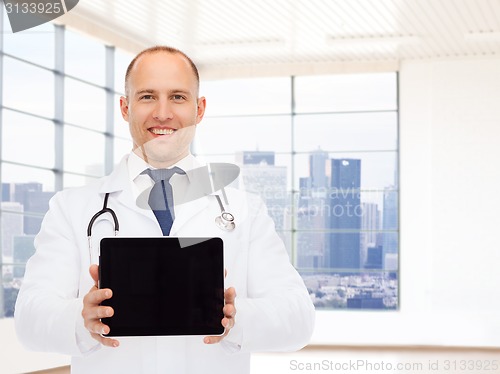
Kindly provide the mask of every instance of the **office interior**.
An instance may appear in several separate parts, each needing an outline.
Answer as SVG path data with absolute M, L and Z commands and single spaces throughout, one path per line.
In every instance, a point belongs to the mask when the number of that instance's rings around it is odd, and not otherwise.
M 218 162 L 245 161 L 245 156 L 260 158 L 256 163 L 248 162 L 248 178 L 264 168 L 283 184 L 281 197 L 290 203 L 274 217 L 293 264 L 300 269 L 317 305 L 315 332 L 309 346 L 296 353 L 256 353 L 252 359 L 253 373 L 321 372 L 326 366 L 363 361 L 360 372 L 500 372 L 500 362 L 500 254 L 497 234 L 500 223 L 500 169 L 496 162 L 500 157 L 500 2 L 493 0 L 274 0 L 270 1 L 192 0 L 133 2 L 122 0 L 80 1 L 73 10 L 51 22 L 20 33 L 12 33 L 5 10 L 1 21 L 0 174 L 2 185 L 2 280 L 4 289 L 18 287 L 27 251 L 16 256 L 16 248 L 30 247 L 43 213 L 40 209 L 55 191 L 81 185 L 108 173 L 131 147 L 127 126 L 119 116 L 118 98 L 123 92 L 124 69 L 136 52 L 153 45 L 167 44 L 185 51 L 200 67 L 201 93 L 207 97 L 207 116 L 199 127 L 200 141 L 194 144 L 193 154 Z M 362 208 L 356 229 L 357 271 L 346 265 L 340 270 L 326 259 L 334 241 L 325 235 L 337 231 L 327 224 L 316 228 L 318 212 L 301 210 L 302 193 L 315 190 L 314 182 L 332 187 L 332 171 L 336 162 L 344 166 L 361 165 L 359 169 Z M 11 310 L 0 313 L 0 373 L 68 372 L 69 358 L 63 355 L 27 351 L 17 342 Z M 34 188 L 30 207 L 21 204 L 15 196 L 22 188 Z M 381 205 L 393 201 L 392 224 L 384 225 L 390 214 Z M 375 209 L 375 227 L 366 223 L 368 207 Z M 2 301 L 5 306 L 16 295 L 5 290 Z M 358 291 L 370 283 L 372 292 Z M 325 172 L 320 178 L 312 170 Z

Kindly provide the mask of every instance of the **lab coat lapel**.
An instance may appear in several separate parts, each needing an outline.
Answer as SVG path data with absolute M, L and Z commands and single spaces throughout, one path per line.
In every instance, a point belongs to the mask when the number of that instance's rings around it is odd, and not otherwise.
M 192 217 L 204 210 L 208 206 L 209 200 L 207 195 L 211 193 L 211 185 L 208 174 L 208 168 L 203 168 L 203 165 L 196 158 L 194 161 L 193 169 L 185 171 L 187 175 L 174 175 L 169 182 L 172 184 L 174 193 L 175 217 L 171 230 L 170 235 L 175 236 L 183 226 L 189 223 Z
M 175 218 L 172 227 L 170 235 L 174 237 L 184 225 L 188 224 L 191 218 L 202 211 L 208 206 L 209 200 L 208 196 L 204 196 L 197 199 L 177 205 L 175 205 Z M 174 196 L 174 203 L 175 201 L 175 194 Z
M 108 193 L 116 193 L 115 201 L 123 206 L 147 217 L 156 222 L 156 219 L 151 209 L 146 209 L 140 206 L 141 204 L 134 200 L 134 195 L 132 191 L 132 184 L 128 175 L 127 160 L 127 156 L 125 156 L 120 163 L 105 180 L 102 185 L 99 192 L 103 194 Z

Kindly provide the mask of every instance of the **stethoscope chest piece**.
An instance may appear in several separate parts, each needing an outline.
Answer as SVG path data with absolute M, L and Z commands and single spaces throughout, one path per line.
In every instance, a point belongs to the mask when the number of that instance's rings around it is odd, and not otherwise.
M 219 205 L 221 213 L 221 215 L 215 218 L 215 222 L 216 226 L 222 230 L 227 231 L 233 231 L 235 228 L 234 215 L 228 212 L 226 212 L 219 195 L 215 195 L 215 197 Z M 227 198 L 225 197 L 224 190 L 222 190 L 222 194 L 223 193 L 227 204 Z
M 223 211 L 220 216 L 215 217 L 215 222 L 218 227 L 223 230 L 227 231 L 231 231 L 235 229 L 235 227 L 234 216 L 230 213 Z

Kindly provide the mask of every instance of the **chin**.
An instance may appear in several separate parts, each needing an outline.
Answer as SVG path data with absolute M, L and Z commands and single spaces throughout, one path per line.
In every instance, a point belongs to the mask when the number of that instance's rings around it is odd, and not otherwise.
M 160 163 L 168 163 L 175 162 L 179 157 L 179 155 L 174 153 L 162 151 L 160 150 L 151 150 L 145 154 L 146 158 L 146 159 L 149 163 L 153 162 Z
M 149 149 L 144 155 L 144 159 L 150 164 L 157 167 L 155 164 L 161 164 L 161 167 L 167 167 L 173 164 L 181 159 L 188 154 L 184 152 L 172 152 L 166 151 L 164 147 L 163 149 Z

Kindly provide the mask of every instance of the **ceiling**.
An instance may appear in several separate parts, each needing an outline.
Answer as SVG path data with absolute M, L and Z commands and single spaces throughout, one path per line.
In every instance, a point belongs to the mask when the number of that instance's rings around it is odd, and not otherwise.
M 180 48 L 193 58 L 203 72 L 213 76 L 286 74 L 366 70 L 397 70 L 400 62 L 407 59 L 433 59 L 487 56 L 500 56 L 500 0 L 202 0 L 157 0 L 141 1 L 119 0 L 81 0 L 76 8 L 63 17 L 59 18 L 58 22 L 98 37 L 109 43 L 134 53 L 152 45 L 165 44 Z

